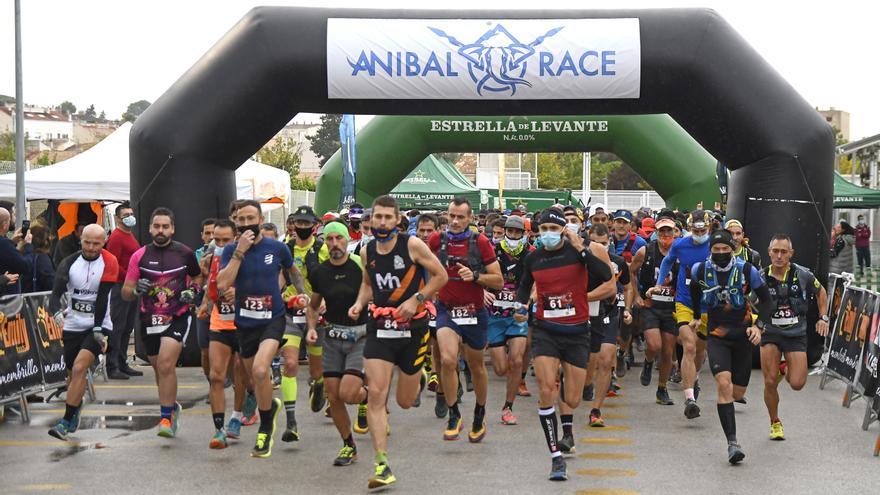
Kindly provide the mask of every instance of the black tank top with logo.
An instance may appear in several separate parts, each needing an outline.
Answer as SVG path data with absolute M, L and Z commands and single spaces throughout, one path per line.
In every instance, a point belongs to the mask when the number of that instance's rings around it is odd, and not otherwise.
M 373 291 L 373 303 L 378 307 L 395 307 L 410 298 L 424 286 L 424 269 L 418 265 L 410 258 L 408 246 L 409 235 L 405 234 L 398 234 L 394 247 L 390 253 L 382 255 L 377 252 L 377 240 L 371 240 L 367 245 L 367 271 Z M 423 305 L 419 305 L 419 312 L 423 311 Z

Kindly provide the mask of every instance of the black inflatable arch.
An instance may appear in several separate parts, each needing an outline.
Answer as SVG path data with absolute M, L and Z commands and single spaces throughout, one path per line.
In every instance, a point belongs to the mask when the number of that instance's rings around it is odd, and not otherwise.
M 658 10 L 465 11 L 364 10 L 255 7 L 138 119 L 131 132 L 131 195 L 139 217 L 140 235 L 145 236 L 149 211 L 160 205 L 173 207 L 178 217 L 178 237 L 186 243 L 197 244 L 198 223 L 203 217 L 223 215 L 235 194 L 234 169 L 266 142 L 298 112 L 374 114 L 588 115 L 668 113 L 714 156 L 732 170 L 728 210 L 732 216 L 742 219 L 754 246 L 761 250 L 775 231 L 787 231 L 793 236 L 798 262 L 824 273 L 827 265 L 826 233 L 832 213 L 832 173 L 834 138 L 831 127 L 715 11 L 702 9 Z M 501 19 L 635 18 L 640 20 L 641 54 L 641 86 L 639 99 L 579 100 L 365 100 L 328 99 L 326 42 L 328 18 Z

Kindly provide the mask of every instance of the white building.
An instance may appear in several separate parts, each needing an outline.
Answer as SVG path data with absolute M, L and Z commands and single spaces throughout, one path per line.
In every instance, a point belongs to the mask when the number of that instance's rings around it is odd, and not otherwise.
M 270 143 L 274 141 L 278 137 L 292 138 L 299 146 L 301 160 L 300 169 L 301 174 L 313 178 L 317 178 L 320 173 L 320 166 L 318 158 L 310 149 L 310 142 L 307 136 L 313 136 L 320 127 L 320 123 L 290 123 L 282 129 Z
M 30 147 L 36 142 L 41 150 L 63 150 L 73 145 L 74 128 L 72 120 L 61 112 L 41 107 L 26 107 L 24 113 L 24 121 L 25 139 Z M 15 132 L 15 107 L 5 106 L 0 108 L 0 132 Z

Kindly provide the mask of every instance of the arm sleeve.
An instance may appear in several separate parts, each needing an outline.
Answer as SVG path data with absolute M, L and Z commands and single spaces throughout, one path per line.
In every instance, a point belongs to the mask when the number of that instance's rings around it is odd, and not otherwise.
M 534 256 L 538 256 L 533 252 L 527 255 L 523 262 L 524 264 L 522 274 L 517 292 L 517 301 L 523 304 L 526 304 L 530 298 L 532 286 L 534 285 L 534 278 L 532 272 L 532 267 Z
M 72 264 L 73 258 L 69 257 L 62 260 L 55 275 L 53 287 L 49 300 L 49 311 L 53 314 L 61 309 L 61 297 L 66 291 L 69 280 L 69 270 Z
M 698 277 L 700 269 L 704 267 L 704 263 L 699 263 L 691 267 L 691 282 L 689 287 L 691 299 L 691 308 L 693 312 L 695 320 L 700 318 L 702 306 L 700 302 L 702 298 L 702 294 L 699 283 L 702 277 Z
M 588 248 L 583 248 L 585 249 L 578 254 L 582 261 L 587 268 L 591 279 L 595 278 L 600 283 L 606 282 L 612 278 L 611 268 L 608 264 L 594 256 Z
M 658 283 L 665 281 L 674 263 L 677 259 L 677 253 L 676 244 L 673 244 L 667 256 L 666 255 L 661 263 L 659 270 L 659 273 L 657 279 Z

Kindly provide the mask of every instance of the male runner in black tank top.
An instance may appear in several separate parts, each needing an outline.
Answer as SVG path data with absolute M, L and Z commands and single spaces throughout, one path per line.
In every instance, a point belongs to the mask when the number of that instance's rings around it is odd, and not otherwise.
M 388 195 L 378 197 L 374 202 L 372 210 L 372 228 L 375 239 L 362 248 L 360 253 L 364 270 L 363 280 L 357 299 L 348 312 L 350 318 L 356 321 L 370 300 L 364 358 L 364 367 L 369 386 L 367 415 L 376 455 L 374 476 L 369 480 L 368 488 L 377 488 L 394 483 L 396 479 L 389 468 L 386 454 L 387 436 L 387 416 L 385 407 L 394 365 L 400 368 L 397 384 L 397 401 L 401 408 L 407 409 L 413 405 L 420 388 L 421 371 L 428 345 L 428 317 L 424 305 L 447 281 L 446 271 L 424 243 L 418 238 L 396 233 L 401 214 L 396 201 Z

